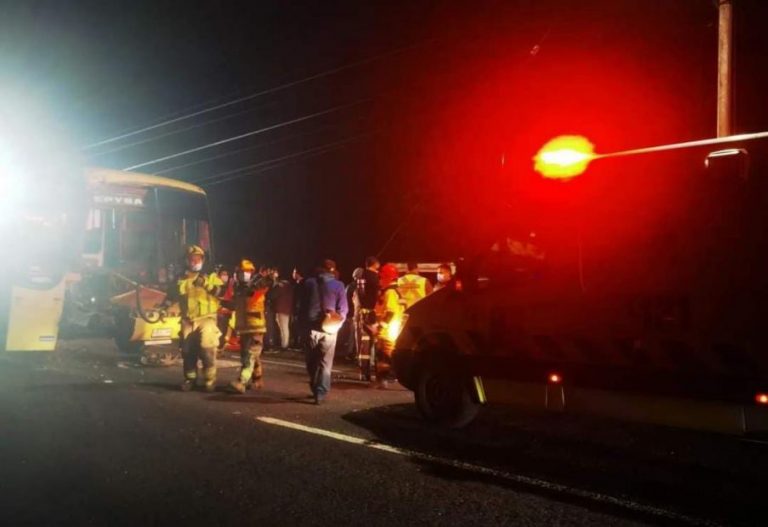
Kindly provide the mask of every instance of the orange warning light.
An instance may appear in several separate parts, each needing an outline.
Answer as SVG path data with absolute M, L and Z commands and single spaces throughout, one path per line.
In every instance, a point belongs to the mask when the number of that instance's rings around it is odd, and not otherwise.
M 768 394 L 764 393 L 757 393 L 755 397 L 755 401 L 759 404 L 766 405 L 768 405 Z
M 557 373 L 553 373 L 549 375 L 548 379 L 550 383 L 556 384 L 561 382 L 562 381 L 562 377 Z
M 535 163 L 534 169 L 546 178 L 559 179 L 570 179 L 583 173 L 591 160 L 595 158 L 594 145 L 584 137 L 568 135 L 556 137 L 545 144 L 534 158 Z

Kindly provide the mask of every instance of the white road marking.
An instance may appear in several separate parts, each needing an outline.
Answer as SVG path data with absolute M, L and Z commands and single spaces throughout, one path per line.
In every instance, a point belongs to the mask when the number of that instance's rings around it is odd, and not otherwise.
M 443 458 L 420 452 L 397 447 L 376 441 L 292 422 L 265 416 L 257 416 L 256 420 L 265 423 L 308 433 L 395 454 L 414 458 L 432 463 L 506 480 L 512 482 L 610 505 L 645 514 L 694 525 L 711 526 L 719 526 L 719 523 L 689 516 L 622 498 L 596 492 L 580 489 L 557 483 L 494 469 L 469 463 Z
M 757 444 L 764 445 L 768 445 L 768 440 L 755 439 L 747 438 L 742 438 L 741 441 L 747 443 Z

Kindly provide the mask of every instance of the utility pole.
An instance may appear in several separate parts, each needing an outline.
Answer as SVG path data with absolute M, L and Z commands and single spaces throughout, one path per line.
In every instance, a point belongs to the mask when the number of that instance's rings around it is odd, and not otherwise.
M 733 35 L 733 9 L 732 0 L 718 0 L 719 23 L 718 40 L 718 69 L 717 102 L 717 137 L 732 135 L 733 115 L 732 71 L 733 53 L 732 39 Z

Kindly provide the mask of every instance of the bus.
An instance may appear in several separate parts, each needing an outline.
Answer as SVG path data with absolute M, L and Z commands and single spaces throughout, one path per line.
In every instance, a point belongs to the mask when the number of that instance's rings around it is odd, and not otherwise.
M 203 247 L 212 262 L 212 238 L 207 197 L 203 189 L 193 184 L 158 176 L 101 168 L 86 169 L 85 187 L 86 203 L 80 267 L 69 289 L 65 317 L 67 326 L 112 331 L 119 348 L 124 351 L 173 350 L 179 333 L 179 316 L 175 309 L 160 311 L 157 307 L 163 302 L 168 285 L 183 271 L 184 247 L 193 244 Z
M 66 277 L 78 258 L 76 249 L 84 215 L 84 187 L 79 168 L 67 162 L 52 159 L 47 163 L 41 162 L 24 168 L 8 163 L 0 166 L 0 232 L 5 258 L 4 270 L 0 279 L 0 352 L 28 352 L 51 351 L 55 349 L 59 331 L 59 324 L 64 306 Z

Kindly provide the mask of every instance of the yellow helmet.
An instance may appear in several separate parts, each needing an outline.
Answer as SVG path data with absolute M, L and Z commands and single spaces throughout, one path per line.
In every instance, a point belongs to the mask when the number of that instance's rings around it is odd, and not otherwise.
M 255 272 L 256 270 L 255 266 L 250 260 L 246 259 L 242 259 L 239 266 L 239 269 L 243 271 Z
M 196 245 L 190 245 L 187 249 L 187 258 L 194 255 L 205 256 L 205 252 L 200 246 Z

